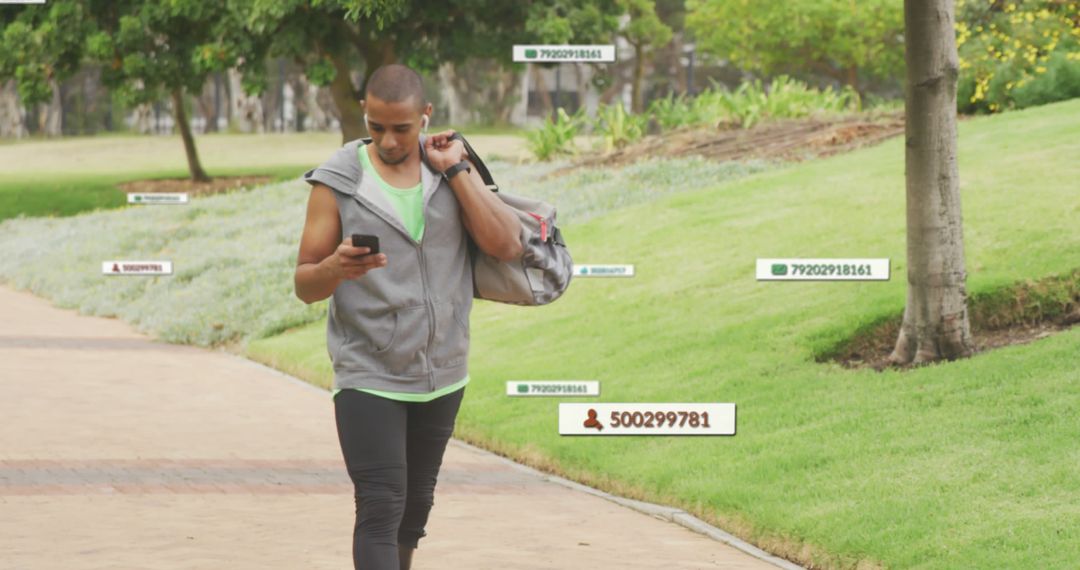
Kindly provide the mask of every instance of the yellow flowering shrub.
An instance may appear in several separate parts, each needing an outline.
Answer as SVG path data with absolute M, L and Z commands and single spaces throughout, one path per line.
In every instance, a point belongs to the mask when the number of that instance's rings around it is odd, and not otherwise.
M 1080 96 L 1080 0 L 956 0 L 956 27 L 960 64 L 960 76 L 957 95 L 959 111 L 967 113 L 993 112 L 1026 107 Z

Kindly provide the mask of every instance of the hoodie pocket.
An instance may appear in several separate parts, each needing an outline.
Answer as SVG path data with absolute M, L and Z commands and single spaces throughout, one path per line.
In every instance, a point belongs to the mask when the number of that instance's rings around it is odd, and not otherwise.
M 425 346 L 428 334 L 426 306 L 422 305 L 400 308 L 376 317 L 365 318 L 360 324 L 360 339 L 352 340 L 342 349 L 341 368 L 370 370 L 396 375 L 418 375 L 424 373 L 425 365 L 421 350 Z
M 435 337 L 432 349 L 432 364 L 438 367 L 448 367 L 457 366 L 465 362 L 468 354 L 469 342 L 468 316 L 464 314 L 464 308 L 460 303 L 442 302 L 435 303 L 436 325 Z

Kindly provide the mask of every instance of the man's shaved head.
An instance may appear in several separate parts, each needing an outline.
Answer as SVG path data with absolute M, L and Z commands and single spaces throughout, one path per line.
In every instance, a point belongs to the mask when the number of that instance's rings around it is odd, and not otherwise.
M 389 103 L 405 102 L 412 98 L 418 111 L 422 111 L 426 105 L 421 77 L 417 72 L 402 64 L 389 64 L 380 67 L 371 75 L 365 87 L 365 99 L 372 96 Z

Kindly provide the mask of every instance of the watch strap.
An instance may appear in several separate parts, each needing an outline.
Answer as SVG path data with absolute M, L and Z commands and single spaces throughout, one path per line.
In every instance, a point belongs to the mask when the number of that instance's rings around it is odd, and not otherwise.
M 463 160 L 448 168 L 443 172 L 443 176 L 448 180 L 455 176 L 459 171 L 465 170 L 471 173 L 471 168 L 467 160 Z

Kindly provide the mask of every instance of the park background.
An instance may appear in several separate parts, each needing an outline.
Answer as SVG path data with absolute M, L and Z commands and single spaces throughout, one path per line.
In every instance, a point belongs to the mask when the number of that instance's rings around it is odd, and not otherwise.
M 308 187 L 295 179 L 356 134 L 352 100 L 376 65 L 397 60 L 422 70 L 436 111 L 433 132 L 448 125 L 467 133 L 506 190 L 552 200 L 578 263 L 634 263 L 633 280 L 577 280 L 560 302 L 538 310 L 479 303 L 473 315 L 472 387 L 455 436 L 531 465 L 628 497 L 677 506 L 771 552 L 813 568 L 1069 567 L 1080 555 L 1077 435 L 1080 280 L 1080 9 L 1071 1 L 957 1 L 959 155 L 970 304 L 981 352 L 963 361 L 880 372 L 860 364 L 859 349 L 894 336 L 905 288 L 903 122 L 903 20 L 900 2 L 540 2 L 525 8 L 487 2 L 440 4 L 296 2 L 119 2 L 51 2 L 45 7 L 0 7 L 0 279 L 85 313 L 119 317 L 164 340 L 235 351 L 326 388 L 331 377 L 324 341 L 326 302 L 306 306 L 292 294 L 292 274 Z M 605 401 L 730 401 L 739 404 L 739 434 L 732 438 L 559 438 L 553 401 L 505 398 L 506 379 L 597 378 Z M 753 259 L 784 256 L 890 257 L 895 278 L 885 283 L 754 283 Z M 512 65 L 509 45 L 528 43 L 614 43 L 620 50 L 616 64 Z M 173 276 L 117 279 L 100 275 L 101 259 L 172 259 Z M 124 189 L 194 191 L 193 203 L 182 207 L 125 207 Z M 180 124 L 199 157 L 194 169 Z M 340 42 L 320 45 L 331 29 Z

